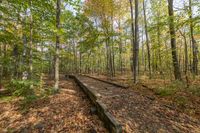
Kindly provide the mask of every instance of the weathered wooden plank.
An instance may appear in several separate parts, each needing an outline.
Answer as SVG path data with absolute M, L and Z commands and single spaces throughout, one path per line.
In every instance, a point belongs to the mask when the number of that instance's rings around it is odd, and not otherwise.
M 98 80 L 102 82 L 106 83 L 119 87 L 126 89 L 130 86 L 128 86 L 119 84 L 112 82 L 101 79 L 90 76 L 86 75 L 82 75 L 96 80 Z
M 99 93 L 91 89 L 86 83 L 82 83 L 80 79 L 79 80 L 78 76 L 72 75 L 68 75 L 68 77 L 74 79 L 77 84 L 81 87 L 81 90 L 82 88 L 85 94 L 86 94 L 96 107 L 97 109 L 97 113 L 99 117 L 104 123 L 105 127 L 109 130 L 110 133 L 122 133 L 122 127 L 120 123 L 119 125 L 119 122 L 109 113 L 107 108 L 106 105 L 101 102 L 100 97 L 101 97 Z

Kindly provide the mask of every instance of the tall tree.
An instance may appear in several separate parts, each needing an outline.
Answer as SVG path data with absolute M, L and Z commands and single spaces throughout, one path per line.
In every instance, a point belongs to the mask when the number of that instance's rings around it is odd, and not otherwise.
M 149 78 L 151 78 L 151 59 L 150 48 L 149 44 L 148 29 L 148 25 L 147 24 L 146 13 L 145 0 L 143 0 L 143 11 L 144 17 L 145 29 L 146 43 L 147 48 L 148 62 L 149 74 Z
M 132 35 L 131 38 L 132 52 L 132 64 L 131 65 L 132 67 L 131 68 L 133 72 L 133 63 L 134 51 L 134 47 L 135 41 L 134 40 L 135 34 L 134 21 L 133 7 L 133 1 L 131 0 L 129 0 L 130 4 L 130 8 L 131 18 L 131 31 Z
M 188 50 L 187 41 L 185 33 L 185 30 L 183 34 L 181 30 L 180 29 L 180 33 L 184 40 L 184 54 L 185 60 L 184 64 L 185 62 L 184 67 L 184 73 L 187 74 L 188 66 Z
M 61 8 L 61 0 L 57 0 L 56 13 L 56 26 L 57 30 L 56 35 L 56 43 L 55 52 L 56 50 L 55 57 L 55 67 L 54 65 L 55 69 L 55 76 L 54 74 L 55 78 L 55 90 L 57 91 L 59 88 L 59 60 L 60 44 L 60 37 L 59 33 L 60 29 L 60 24 Z
M 181 75 L 179 66 L 178 61 L 177 55 L 176 44 L 176 35 L 174 23 L 174 15 L 173 4 L 173 0 L 168 0 L 168 5 L 169 21 L 169 26 L 170 32 L 171 42 L 172 58 L 173 60 L 174 74 L 176 80 L 181 80 Z
M 33 23 L 32 8 L 32 0 L 29 1 L 30 7 L 30 47 L 29 45 L 30 49 L 29 57 L 30 55 L 29 60 L 29 79 L 33 78 L 32 77 L 33 63 L 33 58 L 32 60 L 33 56 L 33 52 L 32 48 L 33 42 Z
M 138 70 L 137 72 L 138 69 L 138 60 L 139 46 L 139 33 L 138 18 L 139 10 L 138 12 L 139 8 L 138 7 L 139 5 L 138 0 L 135 0 L 135 42 L 134 49 L 133 64 L 133 72 L 134 76 L 133 74 L 134 78 L 133 76 L 134 80 L 134 83 L 138 82 L 137 81 Z
M 196 43 L 196 40 L 194 38 L 194 33 L 192 32 L 194 32 L 193 28 L 194 26 L 193 22 L 192 18 L 193 20 L 193 16 L 192 13 L 193 15 L 192 8 L 192 0 L 189 0 L 189 11 L 190 25 L 190 33 L 192 46 L 193 60 L 192 68 L 192 72 L 197 75 L 198 73 L 198 47 Z

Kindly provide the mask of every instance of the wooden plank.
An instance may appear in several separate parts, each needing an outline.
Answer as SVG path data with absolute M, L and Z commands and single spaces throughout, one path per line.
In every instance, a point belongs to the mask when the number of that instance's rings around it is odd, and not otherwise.
M 94 77 L 86 75 L 82 75 L 96 80 L 101 81 L 105 83 L 106 83 L 119 87 L 126 89 L 130 87 L 128 86 L 119 84 L 112 82 L 101 79 Z
M 75 80 L 75 81 L 81 88 L 88 97 L 96 107 L 97 109 L 97 113 L 99 117 L 104 123 L 105 127 L 109 130 L 110 133 L 122 133 L 122 127 L 120 123 L 109 113 L 107 108 L 105 104 L 101 102 L 100 97 L 102 97 L 98 94 L 99 93 L 95 91 L 86 84 L 82 83 L 80 79 L 79 80 L 78 76 L 72 75 L 68 75 L 66 76 Z

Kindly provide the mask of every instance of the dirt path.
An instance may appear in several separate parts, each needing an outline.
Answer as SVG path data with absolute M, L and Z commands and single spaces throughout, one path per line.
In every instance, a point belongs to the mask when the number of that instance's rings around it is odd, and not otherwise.
M 19 109 L 19 105 L 17 101 L 9 103 L 7 102 L 0 102 L 0 133 L 8 132 L 25 133 L 43 133 L 41 132 L 50 133 L 89 133 L 95 130 L 99 133 L 103 133 L 108 131 L 104 128 L 103 124 L 96 115 L 90 115 L 90 109 L 92 106 L 88 99 L 85 95 L 75 83 L 72 81 L 61 80 L 60 85 L 62 89 L 60 93 L 53 96 L 51 96 L 47 99 L 40 100 L 34 103 L 31 107 L 29 112 L 25 114 L 22 114 Z M 51 84 L 54 82 L 50 82 L 47 84 Z
M 103 82 L 99 81 L 86 77 L 80 76 L 79 79 L 86 84 L 96 91 L 101 94 L 101 99 L 103 103 L 105 103 L 109 110 L 116 118 L 122 125 L 125 132 L 132 133 L 138 132 L 145 133 L 149 132 L 150 133 L 180 133 L 185 132 L 196 133 L 200 133 L 200 120 L 195 119 L 185 114 L 177 112 L 177 111 L 169 108 L 161 104 L 157 100 L 152 100 L 137 93 L 132 90 L 119 88 Z

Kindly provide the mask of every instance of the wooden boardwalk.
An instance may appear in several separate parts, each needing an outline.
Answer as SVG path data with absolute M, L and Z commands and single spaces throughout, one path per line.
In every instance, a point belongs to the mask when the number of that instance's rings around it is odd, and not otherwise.
M 163 133 L 181 132 L 200 133 L 200 120 L 195 119 L 185 114 L 177 112 L 177 111 L 169 108 L 161 104 L 157 100 L 152 100 L 137 93 L 130 89 L 125 89 L 121 87 L 92 78 L 84 76 L 76 76 L 77 82 L 81 83 L 84 88 L 89 90 L 92 94 L 88 95 L 94 95 L 93 102 L 97 101 L 102 104 L 103 107 L 105 107 L 104 111 L 106 110 L 112 117 L 114 121 L 115 126 L 118 126 L 117 132 L 124 132 L 123 131 L 132 133 L 137 132 L 141 132 L 158 133 L 162 132 Z M 115 130 L 112 130 L 113 126 L 109 127 L 111 132 L 116 132 Z M 123 126 L 121 131 L 120 126 Z

